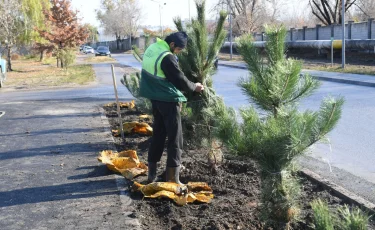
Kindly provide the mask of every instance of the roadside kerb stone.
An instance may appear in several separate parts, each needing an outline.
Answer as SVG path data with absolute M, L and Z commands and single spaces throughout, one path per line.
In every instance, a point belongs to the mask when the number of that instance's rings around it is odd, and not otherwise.
M 311 74 L 313 77 L 319 80 L 326 81 L 335 82 L 339 83 L 356 85 L 363 86 L 371 87 L 375 87 L 375 82 L 359 81 L 347 79 L 333 78 L 329 77 L 319 76 L 312 74 Z M 226 64 L 228 63 L 222 64 L 224 63 L 219 63 L 220 66 L 223 66 L 233 68 L 242 69 L 246 70 L 248 69 L 244 66 L 232 64 Z
M 322 177 L 316 173 L 308 169 L 305 168 L 300 170 L 300 173 L 307 178 L 312 181 L 322 186 L 326 189 L 331 191 L 332 192 L 337 196 L 342 199 L 346 202 L 352 204 L 354 204 L 360 207 L 371 214 L 371 215 L 375 215 L 375 204 L 372 203 L 359 196 L 332 182 Z
M 125 215 L 124 224 L 125 224 L 124 229 L 135 230 L 140 230 L 141 226 L 139 220 L 136 218 L 129 217 L 133 215 L 132 200 L 129 195 L 129 181 L 124 178 L 124 177 L 117 174 L 115 174 L 116 183 L 119 191 L 120 193 L 120 197 L 122 208 L 124 211 L 125 209 L 124 217 Z M 112 133 L 110 129 L 110 125 L 108 119 L 105 115 L 104 109 L 100 107 L 97 108 L 100 110 L 101 115 L 101 119 L 103 123 L 103 127 L 105 127 L 106 140 L 105 140 L 108 144 L 108 150 L 117 151 L 115 146 L 115 142 L 113 138 Z

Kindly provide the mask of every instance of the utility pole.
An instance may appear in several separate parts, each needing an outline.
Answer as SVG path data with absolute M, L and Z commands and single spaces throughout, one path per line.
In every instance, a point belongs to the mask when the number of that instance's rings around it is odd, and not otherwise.
M 232 8 L 230 4 L 229 9 L 229 13 L 230 29 L 230 39 L 229 37 L 230 41 L 230 60 L 232 60 L 233 52 L 232 34 Z M 231 4 L 231 1 L 230 2 Z
M 130 22 L 130 34 L 129 38 L 130 50 L 132 50 L 132 21 L 133 17 L 131 17 Z
M 342 67 L 344 70 L 345 66 L 345 2 L 344 0 L 340 0 L 342 1 Z
M 160 2 L 155 0 L 150 0 L 159 4 L 159 10 L 160 24 L 161 35 L 163 38 L 163 30 L 162 21 L 162 17 L 161 10 L 162 6 Z M 163 3 L 163 5 L 166 5 L 166 3 Z
M 188 0 L 188 4 L 189 14 L 189 21 L 191 21 L 190 7 L 190 0 Z
M 159 2 L 159 10 L 160 22 L 161 36 L 162 38 L 163 36 L 163 32 L 162 21 L 161 10 L 161 6 Z

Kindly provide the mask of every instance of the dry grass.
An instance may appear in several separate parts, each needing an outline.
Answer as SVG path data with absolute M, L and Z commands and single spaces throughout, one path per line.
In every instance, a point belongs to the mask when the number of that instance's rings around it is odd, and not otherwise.
M 24 59 L 18 60 L 13 62 L 13 67 L 14 71 L 7 73 L 7 79 L 5 83 L 7 88 L 23 88 L 28 89 L 58 86 L 73 86 L 86 84 L 92 82 L 95 78 L 95 74 L 93 70 L 91 65 L 75 65 L 70 67 L 67 71 L 63 69 L 55 67 L 56 59 L 52 58 L 45 59 L 43 62 L 36 61 L 34 58 Z
M 334 64 L 332 67 L 331 64 L 318 64 L 304 63 L 303 68 L 306 69 L 322 71 L 334 72 L 347 73 L 360 74 L 371 75 L 375 75 L 375 67 L 373 66 L 355 65 L 351 65 L 347 64 L 344 69 L 341 68 L 341 64 Z
M 232 55 L 232 59 L 230 59 L 230 54 L 224 53 L 219 53 L 218 56 L 220 60 L 231 61 L 243 61 L 242 57 L 240 56 L 242 55 L 234 54 Z
M 334 72 L 347 73 L 360 74 L 371 75 L 375 75 L 375 66 L 367 65 L 355 64 L 357 65 L 346 64 L 345 70 L 341 68 L 341 64 L 334 64 L 331 68 L 331 64 L 327 62 L 323 62 L 307 60 L 300 60 L 303 61 L 303 69 L 306 69 L 322 71 Z M 219 56 L 218 54 L 220 60 L 231 61 L 243 61 L 241 56 L 239 55 L 235 55 L 234 53 L 232 60 L 230 59 L 230 55 L 225 53 L 219 53 Z
M 83 60 L 86 63 L 112 63 L 117 61 L 111 57 L 107 56 L 90 56 L 92 57 L 88 57 Z

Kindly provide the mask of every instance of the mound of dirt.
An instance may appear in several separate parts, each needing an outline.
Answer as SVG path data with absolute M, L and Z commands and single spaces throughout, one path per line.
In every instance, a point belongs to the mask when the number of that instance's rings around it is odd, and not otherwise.
M 132 216 L 139 219 L 143 229 L 254 229 L 265 229 L 260 218 L 261 204 L 260 190 L 261 183 L 259 167 L 252 160 L 244 159 L 224 153 L 225 161 L 213 170 L 207 162 L 208 150 L 192 148 L 190 145 L 185 151 L 182 157 L 183 168 L 181 172 L 180 178 L 183 183 L 192 182 L 206 182 L 213 190 L 215 196 L 211 203 L 207 204 L 196 203 L 183 206 L 176 205 L 173 201 L 165 199 L 144 199 L 141 193 L 132 193 L 131 196 L 134 200 L 135 211 Z M 312 214 L 310 202 L 318 198 L 327 201 L 331 209 L 336 209 L 338 205 L 344 205 L 343 201 L 320 186 L 309 181 L 305 178 L 301 178 L 302 192 L 300 199 L 301 209 L 300 220 L 292 225 L 293 229 L 312 229 Z M 126 136 L 124 143 L 119 138 L 115 136 L 116 146 L 119 151 L 130 149 L 136 150 L 141 161 L 147 162 L 147 152 L 151 137 L 137 134 Z M 139 121 L 140 113 L 135 110 L 122 109 L 122 121 Z M 115 107 L 104 107 L 113 130 L 119 126 Z M 159 176 L 164 172 L 166 158 L 165 153 L 157 168 Z M 142 176 L 135 179 L 135 181 L 146 184 L 147 176 Z M 151 125 L 152 120 L 141 120 Z M 280 229 L 277 227 L 267 229 Z

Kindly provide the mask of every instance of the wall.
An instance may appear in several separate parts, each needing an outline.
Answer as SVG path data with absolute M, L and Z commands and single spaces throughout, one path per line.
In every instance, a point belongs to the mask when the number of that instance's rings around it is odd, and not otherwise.
M 108 46 L 111 52 L 122 51 L 126 51 L 131 49 L 129 48 L 131 48 L 129 39 L 121 39 L 119 43 L 119 49 L 117 49 L 117 41 L 110 41 L 98 42 L 91 47 L 96 48 L 99 46 Z M 137 38 L 133 38 L 131 42 L 132 42 L 132 45 L 135 45 L 141 49 L 144 49 L 145 45 L 145 38 L 143 37 L 139 37 Z
M 305 28 L 305 30 L 301 28 L 291 29 L 288 31 L 286 40 L 291 42 L 291 30 L 293 31 L 293 41 L 303 40 L 305 32 L 305 40 L 317 40 L 317 29 L 318 31 L 318 40 L 330 40 L 332 35 L 332 26 L 333 26 L 334 39 L 339 41 L 342 37 L 342 25 L 323 26 L 318 25 L 313 28 Z M 374 19 L 369 19 L 368 21 L 356 23 L 352 22 L 347 23 L 345 27 L 345 38 L 349 40 L 349 34 L 351 34 L 351 39 L 368 39 L 369 30 L 369 26 L 371 23 L 371 39 L 375 39 L 375 23 Z M 262 41 L 262 37 L 261 33 L 255 33 L 254 37 L 256 41 Z

